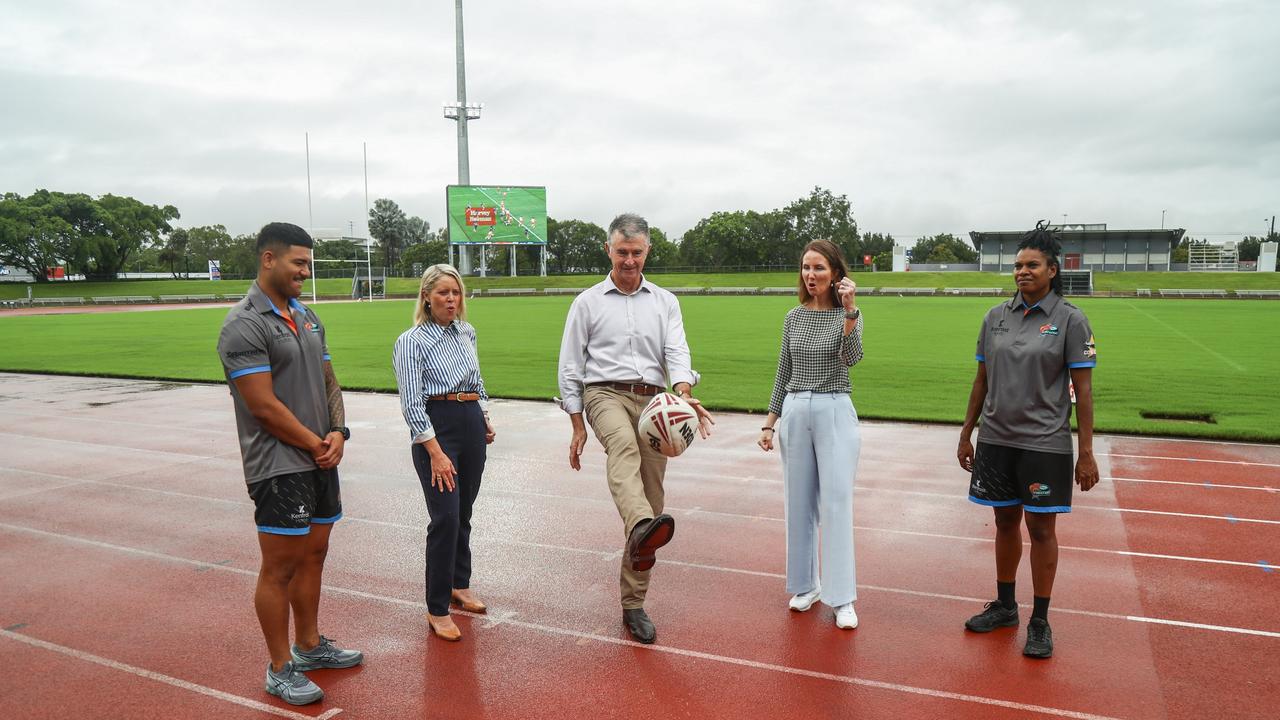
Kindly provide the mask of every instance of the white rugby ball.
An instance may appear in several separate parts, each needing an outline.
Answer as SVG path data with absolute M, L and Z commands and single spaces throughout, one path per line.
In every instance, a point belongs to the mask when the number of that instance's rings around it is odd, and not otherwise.
M 638 423 L 638 431 L 640 440 L 651 448 L 668 457 L 676 457 L 684 452 L 697 436 L 699 425 L 697 415 L 692 406 L 680 397 L 670 393 L 660 393 L 651 400 L 641 413 Z

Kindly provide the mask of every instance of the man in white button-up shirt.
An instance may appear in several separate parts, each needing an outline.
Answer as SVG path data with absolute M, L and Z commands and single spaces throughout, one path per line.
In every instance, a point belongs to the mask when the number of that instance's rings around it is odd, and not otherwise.
M 637 426 L 640 414 L 651 398 L 669 385 L 695 408 L 699 416 L 701 436 L 707 438 L 713 419 L 691 394 L 691 387 L 699 382 L 697 373 L 692 370 L 678 299 L 671 293 L 645 280 L 641 272 L 650 247 L 648 223 L 638 215 L 622 214 L 610 224 L 606 248 L 613 267 L 606 279 L 576 297 L 567 316 L 559 360 L 559 384 L 562 408 L 570 415 L 573 430 L 569 450 L 570 466 L 579 471 L 588 422 L 607 453 L 607 478 L 616 505 L 624 523 L 626 542 L 620 581 L 624 622 L 635 639 L 650 644 L 657 634 L 643 607 L 655 551 L 673 538 L 674 520 L 663 512 L 666 457 L 639 440 Z

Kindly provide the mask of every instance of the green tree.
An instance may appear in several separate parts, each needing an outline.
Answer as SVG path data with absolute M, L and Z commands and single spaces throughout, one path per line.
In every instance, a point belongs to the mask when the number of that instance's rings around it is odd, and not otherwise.
M 14 193 L 7 193 L 0 197 L 0 264 L 24 269 L 38 282 L 47 282 L 47 269 L 58 266 L 72 255 L 73 229 L 66 221 L 54 214 L 49 207 L 50 193 L 42 190 L 26 198 Z
M 557 274 L 582 273 L 606 273 L 611 265 L 605 250 L 606 234 L 605 229 L 593 223 L 579 220 L 558 221 L 548 218 L 548 260 L 549 270 Z
M 448 244 L 444 239 L 433 238 L 426 241 L 413 244 L 406 248 L 402 254 L 400 270 L 402 275 L 409 276 L 415 275 L 415 264 L 419 265 L 418 273 L 431 265 L 448 262 Z
M 429 223 L 418 216 L 411 216 L 406 219 L 404 240 L 407 247 L 430 241 L 433 237 L 431 232 Z
M 923 237 L 918 239 L 912 249 L 912 257 L 914 262 L 921 263 L 976 263 L 978 259 L 978 254 L 968 243 L 947 232 L 930 237 Z M 946 252 L 941 252 L 940 248 L 945 248 Z M 934 260 L 935 256 L 942 259 Z
M 660 270 L 679 266 L 681 261 L 680 254 L 680 247 L 668 239 L 664 231 L 656 227 L 651 227 L 650 232 L 651 248 L 645 264 L 646 269 Z
M 176 228 L 170 232 L 159 254 L 159 260 L 172 275 L 175 279 L 188 277 L 190 260 L 189 253 L 189 233 L 187 229 L 181 228 Z
M 405 214 L 394 201 L 383 198 L 376 199 L 369 215 L 369 233 L 378 243 L 382 252 L 384 264 L 388 267 L 396 267 L 400 251 L 404 247 L 407 234 L 407 218 Z
M 1265 240 L 1259 237 L 1249 236 L 1241 240 L 1237 245 L 1238 259 L 1241 261 L 1257 261 L 1261 250 L 1261 245 Z
M 857 223 L 853 216 L 851 204 L 846 195 L 836 195 L 829 190 L 816 186 L 808 196 L 794 201 L 780 211 L 786 220 L 787 230 L 782 242 L 769 243 L 773 252 L 767 255 L 764 264 L 789 264 L 797 262 L 804 246 L 812 240 L 825 239 L 832 241 L 842 249 L 851 265 L 857 257 L 860 266 L 861 249 Z
M 84 210 L 80 239 L 86 246 L 86 257 L 79 263 L 77 269 L 89 279 L 113 280 L 124 268 L 132 255 L 147 246 L 161 243 L 163 236 L 171 230 L 170 222 L 180 217 L 177 209 L 170 205 L 162 207 L 146 204 L 133 198 L 106 194 Z
M 860 254 L 872 254 L 875 269 L 879 271 L 892 271 L 892 258 L 895 241 L 891 234 L 870 233 L 862 237 Z

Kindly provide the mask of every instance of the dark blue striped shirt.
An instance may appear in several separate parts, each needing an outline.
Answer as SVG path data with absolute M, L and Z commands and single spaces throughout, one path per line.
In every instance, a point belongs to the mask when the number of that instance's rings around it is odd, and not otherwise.
M 413 443 L 425 442 L 435 437 L 435 431 L 426 412 L 426 404 L 428 396 L 462 392 L 479 393 L 481 407 L 487 411 L 487 395 L 479 369 L 476 330 L 466 321 L 456 320 L 446 327 L 434 322 L 426 322 L 403 333 L 395 342 L 393 360 L 402 410 Z

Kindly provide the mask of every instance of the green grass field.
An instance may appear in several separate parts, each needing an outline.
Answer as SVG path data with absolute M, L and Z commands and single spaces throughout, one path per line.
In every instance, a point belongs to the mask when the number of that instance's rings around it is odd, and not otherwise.
M 112 282 L 62 282 L 33 285 L 34 297 L 99 297 L 133 295 L 219 295 L 244 294 L 251 280 L 123 280 Z M 1102 292 L 1131 292 L 1138 288 L 1159 289 L 1203 288 L 1214 289 L 1280 289 L 1280 274 L 1248 272 L 1236 273 L 1133 273 L 1095 273 L 1095 290 Z M 859 285 L 867 287 L 1003 287 L 1013 291 L 1011 277 L 995 273 L 951 272 L 860 273 L 854 276 Z M 690 273 L 648 273 L 658 284 L 669 287 L 789 287 L 795 284 L 797 274 L 789 272 L 718 274 Z M 510 288 L 589 287 L 601 278 L 593 275 L 565 275 L 544 277 L 534 276 L 469 278 L 465 281 L 469 289 Z M 322 296 L 350 296 L 351 278 L 329 278 L 318 280 L 317 293 Z M 386 290 L 390 295 L 414 295 L 420 282 L 414 278 L 388 278 Z M 0 300 L 25 298 L 28 285 L 20 283 L 0 283 Z M 310 297 L 312 285 L 308 282 L 305 295 Z
M 447 190 L 447 208 L 450 237 L 456 242 L 465 237 L 468 242 L 542 243 L 546 241 L 546 189 L 542 187 L 449 186 Z M 466 208 L 487 208 L 491 210 L 495 223 L 487 225 L 466 225 Z
M 1280 334 L 1274 333 L 1278 308 L 1274 303 L 1241 301 L 1086 299 L 1075 302 L 1089 315 L 1097 338 L 1100 364 L 1094 375 L 1098 430 L 1280 442 L 1280 414 L 1274 402 L 1280 369 Z M 866 298 L 859 302 L 866 315 L 865 358 L 853 371 L 854 403 L 864 418 L 960 422 L 975 367 L 973 353 L 979 322 L 994 298 Z M 207 308 L 156 312 L 0 317 L 0 370 L 219 381 L 223 378 L 214 347 L 225 308 Z M 705 377 L 697 392 L 712 408 L 761 411 L 767 403 L 774 372 L 782 318 L 794 301 L 784 297 L 694 297 L 681 299 L 695 366 Z M 482 369 L 493 396 L 545 400 L 557 394 L 555 378 L 559 341 L 569 297 L 475 299 L 468 305 L 479 334 Z M 345 387 L 389 391 L 396 387 L 389 359 L 393 341 L 410 323 L 412 302 L 392 300 L 370 304 L 334 303 L 320 306 L 339 378 Z M 1143 419 L 1142 413 L 1212 414 L 1213 424 Z

